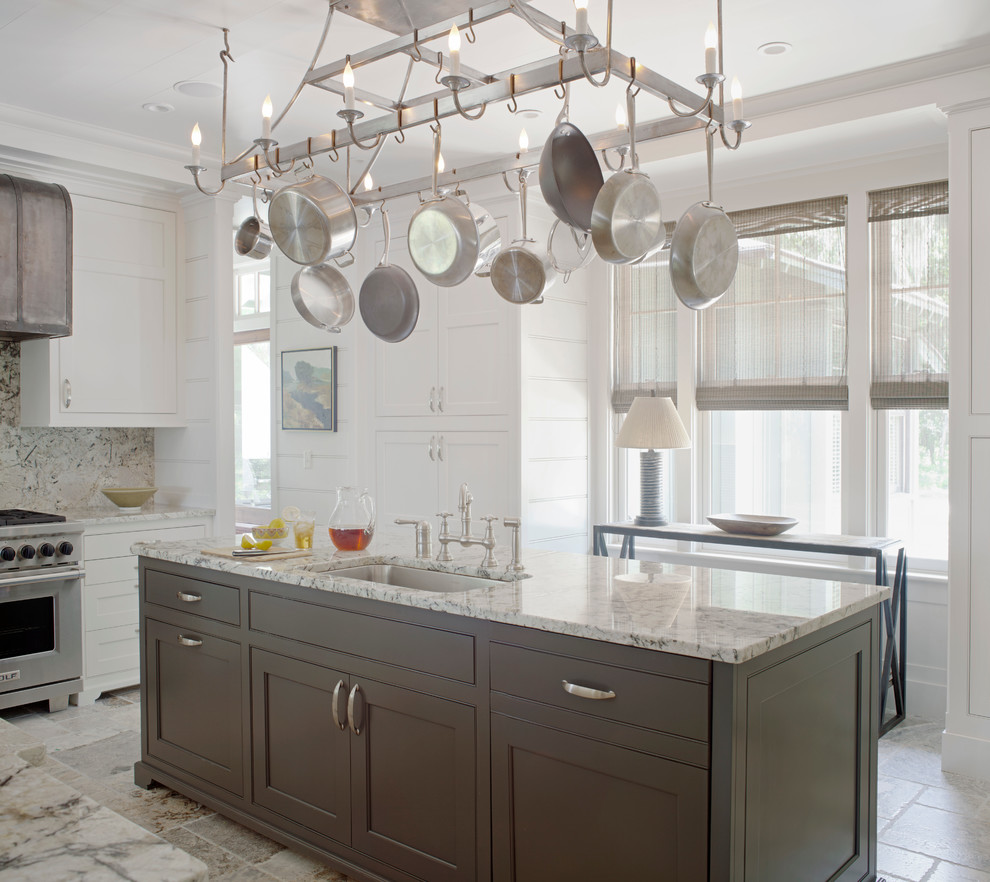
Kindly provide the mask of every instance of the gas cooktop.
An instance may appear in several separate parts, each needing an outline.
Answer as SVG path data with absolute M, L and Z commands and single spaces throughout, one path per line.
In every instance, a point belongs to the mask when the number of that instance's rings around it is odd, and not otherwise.
M 25 524 L 61 523 L 66 521 L 66 517 L 61 515 L 37 512 L 20 509 L 0 509 L 0 526 L 15 526 Z

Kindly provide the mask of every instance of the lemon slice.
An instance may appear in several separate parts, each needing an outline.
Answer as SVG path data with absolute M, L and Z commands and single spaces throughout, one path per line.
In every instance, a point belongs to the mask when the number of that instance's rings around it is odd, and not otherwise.
M 254 543 L 250 534 L 243 534 L 241 540 L 240 544 L 242 549 L 249 550 L 255 547 L 255 543 Z
M 270 521 L 268 527 L 271 529 L 284 529 L 286 525 L 284 519 L 277 517 Z
M 301 511 L 297 506 L 291 505 L 284 507 L 281 513 L 282 518 L 286 521 L 295 521 L 299 519 Z
M 262 551 L 267 550 L 273 545 L 272 540 L 265 539 L 255 543 L 255 548 Z

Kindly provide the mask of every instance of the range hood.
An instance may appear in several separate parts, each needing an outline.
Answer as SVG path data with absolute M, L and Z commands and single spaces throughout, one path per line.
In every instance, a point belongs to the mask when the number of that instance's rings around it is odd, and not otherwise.
M 71 293 L 72 289 L 72 208 L 69 194 L 64 187 L 0 174 L 0 339 L 19 340 L 70 335 L 72 330 Z

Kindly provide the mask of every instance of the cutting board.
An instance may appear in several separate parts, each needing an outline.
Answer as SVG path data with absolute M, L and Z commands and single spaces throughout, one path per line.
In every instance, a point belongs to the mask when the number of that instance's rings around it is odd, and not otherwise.
M 288 549 L 284 551 L 247 555 L 235 555 L 232 548 L 226 547 L 222 548 L 212 548 L 202 549 L 203 554 L 249 563 L 279 560 L 308 556 L 312 554 L 312 549 Z

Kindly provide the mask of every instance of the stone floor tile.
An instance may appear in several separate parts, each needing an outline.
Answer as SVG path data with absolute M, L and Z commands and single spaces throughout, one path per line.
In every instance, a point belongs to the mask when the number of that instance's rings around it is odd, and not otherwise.
M 114 775 L 132 771 L 134 763 L 140 759 L 140 736 L 133 732 L 118 732 L 90 744 L 69 749 L 60 750 L 56 757 L 59 761 L 76 769 L 91 778 L 98 780 L 108 778 Z
M 220 877 L 210 876 L 210 882 L 277 882 L 276 878 L 268 874 L 263 872 L 254 866 L 249 865 L 237 869 Z
M 348 877 L 333 870 L 326 866 L 300 854 L 286 849 L 264 862 L 253 866 L 283 882 L 348 882 Z
M 235 855 L 218 846 L 199 837 L 183 827 L 176 827 L 161 834 L 162 838 L 171 843 L 183 851 L 199 859 L 207 866 L 210 880 L 224 876 L 247 866 L 245 862 Z
M 962 814 L 975 814 L 986 808 L 990 789 L 953 786 L 948 788 L 942 787 L 925 787 L 917 798 L 918 803 Z
M 878 875 L 890 875 L 916 882 L 920 882 L 936 863 L 931 857 L 903 849 L 879 843 L 877 859 Z
M 881 776 L 878 780 L 878 819 L 891 819 L 895 817 L 913 800 L 924 790 L 924 785 L 914 782 L 886 776 Z
M 939 862 L 935 870 L 926 882 L 990 882 L 990 874 L 975 869 L 946 862 Z
M 284 850 L 284 846 L 272 840 L 218 814 L 214 814 L 185 824 L 186 828 L 197 835 L 236 854 L 248 864 L 257 864 Z
M 975 816 L 967 816 L 915 803 L 907 808 L 904 813 L 885 828 L 880 838 L 885 844 L 918 852 L 947 861 L 986 871 L 990 870 L 990 828 L 985 819 Z
M 166 788 L 156 787 L 146 791 L 140 788 L 134 787 L 125 793 L 115 791 L 112 796 L 108 796 L 106 806 L 152 832 L 161 835 L 165 832 L 211 814 L 211 810 Z

